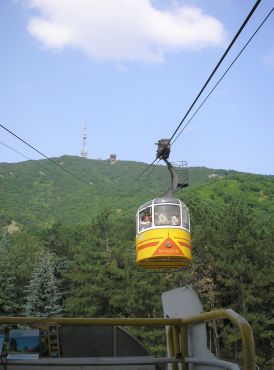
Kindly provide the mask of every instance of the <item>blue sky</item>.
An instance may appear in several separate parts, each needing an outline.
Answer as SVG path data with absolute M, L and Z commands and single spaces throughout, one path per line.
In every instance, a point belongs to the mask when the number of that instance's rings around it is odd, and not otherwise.
M 222 0 L 190 0 L 186 1 L 148 0 L 4 0 L 0 2 L 0 39 L 1 47 L 0 90 L 0 123 L 51 158 L 63 155 L 80 155 L 82 147 L 82 132 L 86 120 L 88 133 L 87 145 L 89 158 L 107 159 L 111 153 L 116 153 L 118 159 L 151 163 L 155 158 L 157 140 L 171 136 L 229 43 L 256 1 Z M 170 161 L 186 160 L 189 166 L 202 166 L 274 175 L 274 13 L 269 19 L 200 111 L 172 146 Z M 208 92 L 274 5 L 272 0 L 263 0 L 208 88 Z M 0 141 L 34 160 L 42 157 L 0 128 Z M 0 143 L 0 162 L 18 162 L 26 159 Z

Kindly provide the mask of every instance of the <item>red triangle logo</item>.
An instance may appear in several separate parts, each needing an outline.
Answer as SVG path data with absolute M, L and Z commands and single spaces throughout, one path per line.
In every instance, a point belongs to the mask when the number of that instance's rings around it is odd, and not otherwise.
M 183 256 L 183 254 L 181 250 L 177 245 L 171 238 L 168 238 L 164 240 L 154 253 L 153 255 L 156 256 L 156 255 L 173 256 Z

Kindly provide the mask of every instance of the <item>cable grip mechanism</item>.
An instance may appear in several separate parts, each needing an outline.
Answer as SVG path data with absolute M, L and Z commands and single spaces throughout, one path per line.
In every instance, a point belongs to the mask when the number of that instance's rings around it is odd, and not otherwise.
M 157 152 L 156 154 L 157 158 L 161 159 L 162 160 L 166 160 L 169 158 L 170 152 L 170 139 L 160 139 L 156 145 L 158 145 Z

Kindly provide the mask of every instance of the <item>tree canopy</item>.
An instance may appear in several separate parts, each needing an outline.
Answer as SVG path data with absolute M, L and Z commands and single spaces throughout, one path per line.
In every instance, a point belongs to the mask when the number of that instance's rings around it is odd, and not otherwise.
M 270 363 L 274 336 L 273 331 L 273 315 L 274 205 L 273 177 L 199 168 L 190 170 L 190 187 L 177 192 L 177 196 L 190 208 L 193 245 L 193 262 L 190 267 L 176 273 L 149 273 L 135 267 L 135 212 L 141 203 L 163 194 L 169 182 L 166 166 L 157 167 L 147 182 L 138 181 L 130 188 L 130 183 L 147 165 L 131 162 L 125 162 L 112 166 L 104 161 L 89 161 L 71 156 L 58 159 L 72 171 L 78 171 L 91 185 L 80 184 L 51 168 L 49 162 L 43 162 L 44 170 L 38 170 L 34 161 L 14 165 L 0 164 L 0 182 L 5 192 L 1 195 L 2 223 L 0 274 L 1 289 L 0 296 L 1 315 L 19 315 L 44 316 L 60 314 L 68 316 L 105 317 L 162 317 L 161 295 L 164 291 L 186 285 L 191 285 L 199 295 L 205 311 L 230 307 L 246 318 L 250 323 L 254 332 L 257 360 L 262 369 L 267 369 Z M 239 338 L 228 323 L 217 323 L 210 325 L 209 330 L 213 337 L 218 339 L 218 349 L 228 360 L 236 356 L 239 346 Z M 135 330 L 135 334 L 155 353 L 163 353 L 165 346 L 165 338 L 159 330 Z

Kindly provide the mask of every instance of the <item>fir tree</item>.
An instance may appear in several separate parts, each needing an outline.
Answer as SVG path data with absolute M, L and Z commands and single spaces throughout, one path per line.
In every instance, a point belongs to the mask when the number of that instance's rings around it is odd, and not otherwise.
M 55 316 L 61 313 L 62 308 L 60 303 L 61 297 L 59 290 L 59 283 L 55 275 L 55 268 L 54 255 L 46 251 L 42 251 L 41 255 L 39 257 L 37 264 L 34 269 L 32 275 L 30 282 L 26 290 L 27 292 L 26 302 L 25 309 L 25 314 L 28 316 L 35 316 L 44 317 Z
M 11 251 L 12 244 L 10 238 L 9 233 L 7 228 L 5 228 L 0 246 L 0 256 L 1 254 L 0 263 L 0 287 L 1 285 L 0 294 L 0 315 L 13 315 L 17 312 L 18 306 L 16 296 L 16 280 L 14 270 L 14 266 L 12 260 L 12 249 Z

